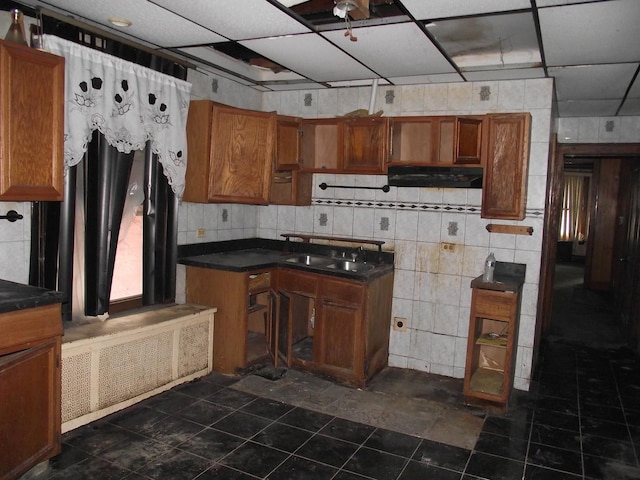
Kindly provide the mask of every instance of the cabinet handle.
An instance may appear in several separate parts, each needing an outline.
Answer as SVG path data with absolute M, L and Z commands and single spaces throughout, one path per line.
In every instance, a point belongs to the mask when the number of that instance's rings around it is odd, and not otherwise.
M 392 161 L 393 151 L 393 142 L 394 124 L 392 123 L 390 124 L 389 143 L 389 161 Z

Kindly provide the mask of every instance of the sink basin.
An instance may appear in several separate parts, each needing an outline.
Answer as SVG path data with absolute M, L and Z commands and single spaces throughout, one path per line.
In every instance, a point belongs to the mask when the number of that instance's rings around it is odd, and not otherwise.
M 340 260 L 332 263 L 326 267 L 333 268 L 339 270 L 357 273 L 364 273 L 369 271 L 373 269 L 374 265 L 357 262 L 346 260 Z
M 331 263 L 331 259 L 326 257 L 311 255 L 301 255 L 299 256 L 293 257 L 286 260 L 287 262 L 292 263 L 296 263 L 305 265 L 310 266 L 326 266 Z

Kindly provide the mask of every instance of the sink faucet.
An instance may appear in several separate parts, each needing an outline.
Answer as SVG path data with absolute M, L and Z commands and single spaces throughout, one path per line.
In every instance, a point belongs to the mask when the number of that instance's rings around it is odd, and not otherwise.
M 359 247 L 352 249 L 342 253 L 343 258 L 350 256 L 351 260 L 355 262 L 360 261 L 366 264 L 366 252 L 363 247 L 364 246 L 359 246 Z

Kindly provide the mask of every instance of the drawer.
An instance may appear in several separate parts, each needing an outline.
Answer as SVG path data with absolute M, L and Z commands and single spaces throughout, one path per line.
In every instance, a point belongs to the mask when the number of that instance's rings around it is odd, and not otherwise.
M 474 314 L 478 316 L 508 320 L 514 319 L 517 312 L 517 302 L 518 296 L 514 293 L 508 293 L 474 289 L 473 294 L 473 302 Z
M 248 286 L 249 292 L 260 290 L 268 289 L 271 285 L 271 272 L 263 272 L 261 273 L 254 273 L 248 275 Z
M 322 286 L 322 294 L 325 299 L 337 300 L 358 305 L 362 304 L 364 296 L 364 285 L 344 281 L 329 279 L 323 279 Z
M 291 270 L 280 270 L 278 280 L 278 289 L 289 292 L 294 293 L 304 294 L 315 297 L 317 292 L 318 280 L 316 275 L 312 274 L 297 273 Z

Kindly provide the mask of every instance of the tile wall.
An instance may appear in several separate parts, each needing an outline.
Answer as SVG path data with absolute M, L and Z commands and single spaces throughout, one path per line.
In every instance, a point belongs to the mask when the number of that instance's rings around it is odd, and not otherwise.
M 594 117 L 562 118 L 558 119 L 558 143 L 636 143 L 640 141 L 640 116 L 622 116 L 620 117 Z
M 528 389 L 535 328 L 551 117 L 552 82 L 543 80 L 378 87 L 375 110 L 384 110 L 385 115 L 429 115 L 480 114 L 490 112 L 531 112 L 533 120 L 528 189 L 527 216 L 523 222 L 499 222 L 533 226 L 534 234 L 530 237 L 487 233 L 485 226 L 491 222 L 480 218 L 481 191 L 471 189 L 391 188 L 390 192 L 344 188 L 318 189 L 319 184 L 354 186 L 382 186 L 387 178 L 383 176 L 337 175 L 318 174 L 314 176 L 313 205 L 306 207 L 276 206 L 257 207 L 257 236 L 278 239 L 283 232 L 310 233 L 358 238 L 383 239 L 386 248 L 396 250 L 396 264 L 393 300 L 393 315 L 407 319 L 408 330 L 404 332 L 391 331 L 390 365 L 461 378 L 464 372 L 471 288 L 470 280 L 481 273 L 485 258 L 491 250 L 499 261 L 527 263 L 527 276 L 524 290 L 515 385 L 519 389 Z M 282 114 L 309 117 L 333 117 L 360 108 L 368 108 L 371 87 L 328 90 L 264 93 L 263 110 L 275 110 Z M 454 244 L 454 250 L 443 250 L 443 243 Z

